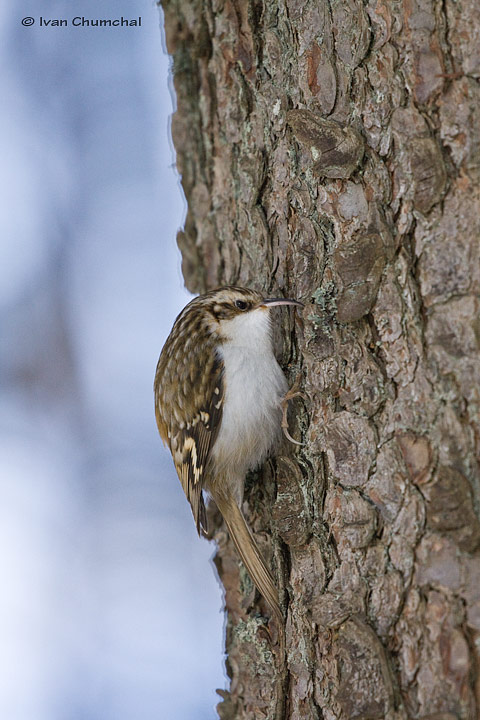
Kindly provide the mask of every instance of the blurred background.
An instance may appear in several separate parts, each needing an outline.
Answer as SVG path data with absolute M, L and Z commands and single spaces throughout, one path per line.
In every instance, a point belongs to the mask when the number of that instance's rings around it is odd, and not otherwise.
M 1 116 L 0 363 L 0 578 L 0 718 L 7 720 L 210 720 L 215 717 L 216 687 L 224 687 L 222 598 L 211 559 L 215 547 L 199 539 L 168 452 L 163 449 L 155 427 L 152 385 L 157 358 L 174 319 L 189 297 L 183 287 L 175 236 L 185 213 L 169 138 L 169 117 L 173 111 L 169 64 L 162 38 L 163 17 L 152 0 L 24 0 L 0 5 L 2 112 Z M 76 28 L 69 25 L 74 16 L 115 19 L 142 17 L 142 27 Z M 39 18 L 68 19 L 69 27 L 39 27 Z M 30 28 L 20 24 L 26 15 L 36 20 Z

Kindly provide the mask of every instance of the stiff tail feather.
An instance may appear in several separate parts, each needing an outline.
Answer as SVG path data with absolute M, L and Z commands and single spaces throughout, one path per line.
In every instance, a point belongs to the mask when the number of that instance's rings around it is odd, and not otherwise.
M 271 573 L 266 565 L 243 515 L 234 498 L 231 496 L 226 498 L 216 499 L 216 503 L 225 521 L 232 539 L 241 558 L 254 583 L 272 610 L 279 624 L 279 635 L 283 634 L 283 615 L 279 603 L 278 592 Z

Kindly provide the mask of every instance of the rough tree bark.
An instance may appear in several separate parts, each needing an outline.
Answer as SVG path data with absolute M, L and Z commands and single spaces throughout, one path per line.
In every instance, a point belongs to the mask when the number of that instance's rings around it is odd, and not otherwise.
M 171 125 L 188 211 L 184 230 L 178 236 L 186 285 L 195 293 L 230 282 L 296 297 L 306 302 L 302 326 L 283 313 L 283 361 L 291 381 L 300 373 L 305 399 L 295 400 L 291 431 L 306 444 L 288 449 L 247 482 L 246 511 L 260 546 L 276 574 L 286 615 L 287 657 L 284 681 L 287 718 L 469 720 L 480 717 L 480 525 L 479 521 L 480 381 L 479 340 L 480 238 L 480 13 L 474 0 L 164 0 L 167 47 L 173 57 L 178 108 Z M 226 589 L 228 670 L 232 685 L 217 709 L 222 720 L 276 717 L 275 666 L 264 626 L 268 612 L 239 563 L 219 518 L 212 513 L 218 545 L 217 566 Z

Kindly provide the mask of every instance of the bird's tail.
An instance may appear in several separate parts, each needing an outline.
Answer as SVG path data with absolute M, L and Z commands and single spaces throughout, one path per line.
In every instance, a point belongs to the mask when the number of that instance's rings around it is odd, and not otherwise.
M 216 503 L 225 521 L 232 539 L 243 562 L 254 583 L 272 610 L 279 625 L 279 636 L 283 634 L 283 615 L 279 603 L 278 591 L 270 571 L 267 567 L 244 517 L 233 496 L 215 498 Z

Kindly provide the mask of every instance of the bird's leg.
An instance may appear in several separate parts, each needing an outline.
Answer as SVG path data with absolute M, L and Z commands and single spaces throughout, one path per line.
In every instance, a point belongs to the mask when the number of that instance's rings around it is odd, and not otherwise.
M 304 393 L 300 391 L 300 383 L 301 379 L 300 374 L 298 374 L 291 388 L 284 397 L 281 402 L 282 412 L 282 421 L 281 425 L 283 433 L 288 440 L 294 444 L 302 447 L 304 443 L 297 441 L 291 437 L 288 427 L 288 419 L 287 414 L 289 401 L 299 396 L 306 400 L 306 397 Z

